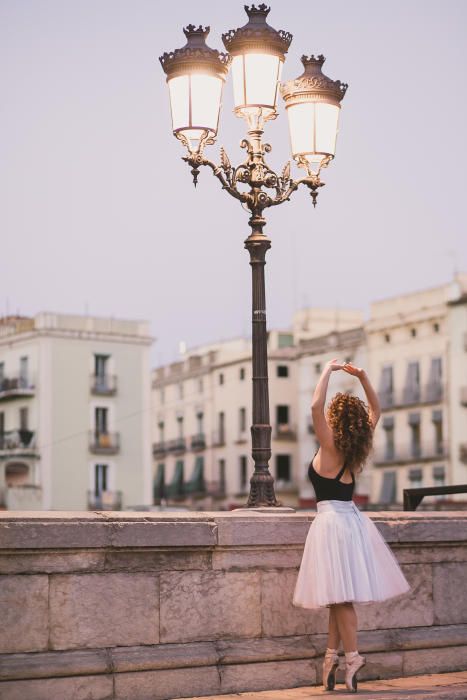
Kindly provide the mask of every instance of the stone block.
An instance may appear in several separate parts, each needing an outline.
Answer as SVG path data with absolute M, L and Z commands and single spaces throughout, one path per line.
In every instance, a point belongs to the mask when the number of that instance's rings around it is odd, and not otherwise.
M 297 547 L 291 546 L 278 548 L 270 547 L 259 547 L 250 549 L 245 547 L 236 549 L 214 550 L 212 554 L 212 568 L 225 570 L 236 569 L 265 569 L 269 568 L 280 569 L 295 568 L 299 567 L 303 553 L 303 544 Z
M 123 522 L 112 522 L 112 533 L 111 542 L 113 547 L 172 547 L 213 546 L 217 544 L 217 527 L 215 523 L 208 522 Z
M 443 517 L 439 518 L 435 515 L 427 516 L 422 520 L 412 519 L 407 518 L 400 522 L 397 529 L 399 542 L 409 543 L 410 542 L 419 542 L 423 543 L 432 542 L 451 542 L 455 543 L 467 541 L 467 518 L 458 518 L 453 514 L 450 518 Z
M 467 670 L 467 642 L 465 645 L 432 649 L 409 650 L 403 652 L 403 665 L 404 675 L 408 676 L 425 673 L 443 673 Z
M 58 551 L 45 553 L 39 552 L 4 553 L 0 558 L 0 574 L 15 573 L 65 573 L 103 570 L 104 566 L 105 552 L 90 551 L 63 553 Z
M 105 555 L 105 571 L 151 571 L 155 572 L 171 570 L 181 570 L 181 571 L 193 569 L 200 570 L 207 570 L 211 568 L 211 551 L 196 551 L 171 549 L 173 550 L 133 551 L 107 551 Z
M 259 572 L 228 572 L 218 571 L 192 572 L 165 572 L 160 575 L 160 642 L 179 642 L 237 637 L 253 637 L 261 635 L 261 616 Z
M 106 651 L 94 649 L 88 651 L 82 650 L 67 652 L 51 652 L 28 654 L 0 654 L 0 680 L 52 677 L 72 675 L 79 676 L 105 673 L 112 671 Z
M 226 519 L 218 522 L 218 546 L 256 545 L 289 545 L 294 544 L 303 546 L 311 523 L 306 520 L 293 520 L 280 516 L 273 518 L 259 515 L 257 519 Z
M 5 653 L 32 651 L 41 651 L 48 648 L 48 577 L 44 575 L 23 576 L 19 575 L 9 575 L 0 577 L 0 650 Z
M 221 692 L 218 670 L 215 666 L 205 667 L 176 669 L 140 672 L 136 673 L 119 673 L 115 675 L 115 700 L 166 700 L 170 698 L 192 697 L 202 695 L 216 695 Z
M 219 664 L 227 665 L 232 664 L 273 661 L 281 661 L 287 659 L 310 659 L 316 656 L 317 652 L 310 636 L 304 635 L 295 637 L 287 637 L 232 640 L 217 640 L 216 645 Z
M 460 562 L 458 563 L 441 563 L 433 565 L 433 592 L 435 615 L 435 624 L 456 624 L 467 622 L 467 562 Z
M 17 681 L 0 682 L 0 700 L 113 700 L 113 678 L 109 676 L 90 676 L 62 678 L 53 678 Z
M 110 546 L 110 525 L 101 521 L 94 522 L 90 521 L 64 520 L 66 521 L 47 521 L 43 522 L 27 521 L 0 522 L 0 549 L 30 549 L 83 548 L 97 548 Z
M 467 562 L 467 545 L 459 544 L 455 546 L 451 546 L 433 547 L 432 543 L 424 544 L 420 543 L 414 546 L 399 547 L 396 552 L 397 558 L 400 563 L 428 563 L 451 562 Z
M 400 628 L 432 625 L 434 613 L 433 608 L 432 579 L 432 570 L 430 564 L 409 564 L 401 567 L 413 590 L 403 596 L 399 596 L 385 601 L 366 604 L 356 604 L 355 607 L 357 612 L 359 629 Z
M 113 669 L 117 672 L 126 672 L 204 666 L 214 666 L 218 660 L 215 642 L 197 642 L 195 643 L 173 644 L 163 644 L 155 646 L 120 647 L 110 650 Z
M 53 575 L 50 581 L 50 640 L 53 649 L 64 649 L 143 644 L 155 644 L 159 642 L 158 627 L 158 578 L 149 574 L 137 574 L 109 573 L 101 574 Z
M 262 591 L 261 599 L 262 627 L 262 635 L 269 637 L 310 634 L 328 631 L 329 609 L 315 610 L 309 610 L 292 605 L 293 593 L 298 574 L 298 570 L 261 571 Z
M 251 663 L 245 664 L 235 664 L 220 667 L 221 683 L 221 693 L 235 693 L 292 688 L 316 684 L 316 670 L 313 663 L 308 660 L 288 660 L 280 662 Z

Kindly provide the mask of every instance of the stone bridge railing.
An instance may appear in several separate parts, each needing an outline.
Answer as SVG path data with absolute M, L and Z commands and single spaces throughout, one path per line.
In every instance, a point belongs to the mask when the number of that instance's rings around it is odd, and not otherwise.
M 318 684 L 323 653 L 326 643 L 327 611 L 310 611 L 293 607 L 291 601 L 305 538 L 314 513 L 275 514 L 239 511 L 178 514 L 84 513 L 1 513 L 0 518 L 0 695 L 3 700 L 153 700 Z M 359 649 L 368 657 L 362 678 L 378 678 L 467 669 L 467 512 L 379 513 L 370 514 L 396 554 L 414 590 L 404 598 L 359 608 Z

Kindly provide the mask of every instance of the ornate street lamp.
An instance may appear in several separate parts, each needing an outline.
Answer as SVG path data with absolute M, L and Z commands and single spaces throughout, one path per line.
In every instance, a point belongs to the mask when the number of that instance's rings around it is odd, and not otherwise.
M 159 58 L 168 81 L 174 134 L 186 146 L 188 154 L 182 158 L 191 166 L 195 186 L 202 166 L 208 166 L 226 191 L 249 209 L 251 233 L 243 244 L 249 252 L 252 271 L 252 364 L 253 368 L 252 455 L 255 467 L 250 483 L 250 492 L 246 507 L 279 506 L 268 465 L 271 454 L 271 429 L 269 415 L 266 314 L 264 270 L 266 253 L 272 243 L 262 231 L 266 223 L 263 213 L 265 209 L 287 202 L 302 183 L 308 188 L 315 206 L 318 190 L 324 184 L 320 179 L 320 172 L 334 157 L 340 103 L 348 86 L 325 77 L 320 70 L 325 57 L 301 58 L 306 71 L 298 78 L 280 85 L 281 71 L 292 37 L 288 32 L 274 30 L 267 22 L 268 6 L 245 7 L 248 17 L 247 25 L 222 35 L 227 55 L 208 47 L 205 42 L 210 28 L 188 26 L 184 31 L 188 41 L 185 46 Z M 223 83 L 231 63 L 233 78 L 235 113 L 247 121 L 247 137 L 239 144 L 247 151 L 245 161 L 236 167 L 232 166 L 225 150 L 221 148 L 219 166 L 205 157 L 203 148 L 214 143 L 217 131 Z M 265 122 L 277 117 L 277 100 L 279 87 L 285 101 L 289 120 L 292 155 L 298 166 L 306 169 L 306 176 L 297 180 L 291 178 L 289 161 L 278 176 L 266 163 L 265 154 L 271 151 L 270 145 L 262 141 Z M 249 188 L 246 192 L 239 186 L 245 185 Z

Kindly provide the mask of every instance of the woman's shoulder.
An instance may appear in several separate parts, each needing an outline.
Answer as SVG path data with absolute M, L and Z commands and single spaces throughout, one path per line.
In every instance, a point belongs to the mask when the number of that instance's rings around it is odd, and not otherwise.
M 319 447 L 316 451 L 312 459 L 310 464 L 316 473 L 327 478 L 335 477 L 336 473 L 341 469 L 345 462 L 343 455 L 336 450 L 334 450 L 327 448 Z

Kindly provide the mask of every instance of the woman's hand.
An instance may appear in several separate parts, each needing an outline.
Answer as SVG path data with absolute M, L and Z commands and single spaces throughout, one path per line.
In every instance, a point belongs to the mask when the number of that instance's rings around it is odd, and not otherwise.
M 343 364 L 342 368 L 345 371 L 357 377 L 361 380 L 365 375 L 365 371 L 364 369 L 355 367 L 352 363 L 348 362 Z
M 336 357 L 335 359 L 328 361 L 325 366 L 325 369 L 329 369 L 331 371 L 335 371 L 339 370 L 344 369 L 345 365 L 345 363 L 339 363 Z

